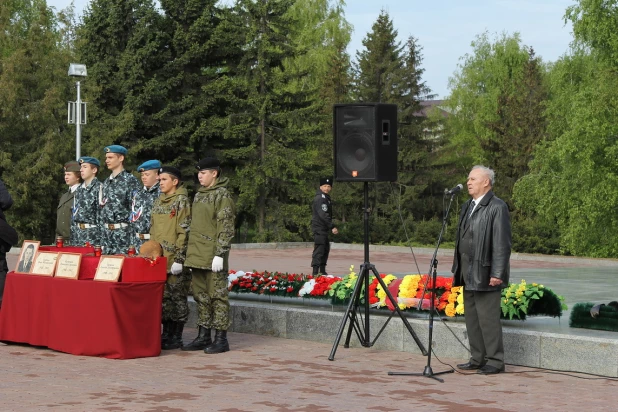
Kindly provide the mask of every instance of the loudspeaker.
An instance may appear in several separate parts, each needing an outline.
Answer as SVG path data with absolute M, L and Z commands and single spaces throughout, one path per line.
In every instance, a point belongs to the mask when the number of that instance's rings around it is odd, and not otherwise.
M 334 157 L 335 168 L 334 177 L 336 181 L 397 181 L 397 105 L 393 104 L 373 103 L 358 103 L 356 104 L 335 104 L 333 109 Z

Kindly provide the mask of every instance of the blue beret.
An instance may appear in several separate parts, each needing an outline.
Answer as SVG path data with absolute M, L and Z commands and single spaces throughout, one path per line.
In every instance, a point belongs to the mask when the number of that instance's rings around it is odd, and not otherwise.
M 125 147 L 118 145 L 111 145 L 104 148 L 104 152 L 107 153 L 114 153 L 118 154 L 125 155 L 127 154 L 127 150 Z
M 98 168 L 100 168 L 100 161 L 97 159 L 92 157 L 88 157 L 84 156 L 79 159 L 79 164 L 88 163 L 93 165 L 97 167 Z
M 140 165 L 137 169 L 138 172 L 142 172 L 150 170 L 157 170 L 162 167 L 160 161 L 156 160 L 148 160 Z

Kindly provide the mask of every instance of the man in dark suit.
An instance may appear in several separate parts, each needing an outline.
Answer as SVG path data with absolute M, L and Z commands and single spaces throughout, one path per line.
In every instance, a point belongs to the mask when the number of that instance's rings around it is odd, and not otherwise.
M 471 356 L 468 362 L 456 366 L 463 370 L 475 370 L 484 374 L 496 374 L 504 371 L 504 350 L 500 318 L 501 308 L 501 289 L 507 287 L 509 281 L 511 244 L 511 224 L 507 204 L 492 193 L 494 182 L 494 171 L 484 166 L 474 166 L 468 176 L 467 187 L 471 198 L 462 207 L 457 231 L 454 261 L 452 271 L 454 275 L 453 286 L 464 286 L 464 302 L 466 327 L 470 346 Z

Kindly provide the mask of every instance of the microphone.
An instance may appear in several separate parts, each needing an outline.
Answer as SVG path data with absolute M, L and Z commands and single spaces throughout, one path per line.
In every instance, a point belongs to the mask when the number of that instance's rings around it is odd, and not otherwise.
M 463 189 L 463 185 L 461 184 L 459 184 L 453 188 L 449 190 L 446 190 L 445 188 L 445 195 L 453 195 L 459 192 Z

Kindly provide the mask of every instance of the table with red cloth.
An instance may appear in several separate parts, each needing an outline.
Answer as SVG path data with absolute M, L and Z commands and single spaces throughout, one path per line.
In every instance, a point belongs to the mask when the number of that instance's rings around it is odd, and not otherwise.
M 161 307 L 167 264 L 165 257 L 152 261 L 139 257 L 125 257 L 119 282 L 93 281 L 94 275 L 100 257 L 91 256 L 87 248 L 69 248 L 42 247 L 38 250 L 83 253 L 78 280 L 9 272 L 7 276 L 2 306 L 0 310 L 0 341 L 17 342 L 46 347 L 71 354 L 121 359 L 155 356 L 160 354 Z

